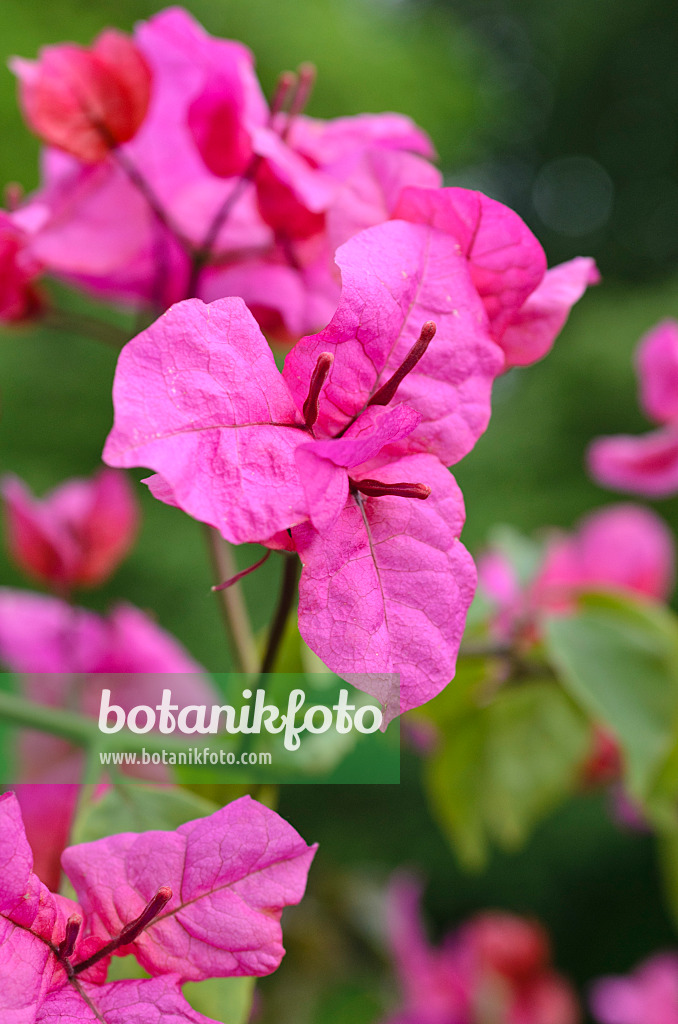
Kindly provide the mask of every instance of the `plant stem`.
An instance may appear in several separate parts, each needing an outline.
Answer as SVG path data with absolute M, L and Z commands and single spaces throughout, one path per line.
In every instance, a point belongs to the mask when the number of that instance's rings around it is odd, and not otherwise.
M 134 164 L 121 149 L 115 149 L 112 153 L 114 159 L 143 197 L 159 223 L 168 230 L 191 257 L 195 252 L 195 246 L 177 227 L 170 219 L 161 202 L 150 184 Z
M 30 728 L 65 739 L 88 750 L 105 751 L 109 749 L 141 754 L 144 750 L 149 753 L 160 753 L 164 751 L 177 753 L 189 751 L 193 747 L 190 739 L 178 739 L 170 735 L 153 732 L 138 734 L 124 728 L 112 735 L 100 732 L 97 720 L 73 711 L 65 711 L 52 707 L 36 704 L 14 694 L 0 691 L 0 720 L 25 728 Z
M 193 252 L 191 272 L 187 289 L 188 297 L 193 297 L 197 291 L 201 273 L 210 261 L 213 248 L 222 229 L 226 223 L 234 207 L 248 186 L 254 178 L 262 161 L 261 157 L 255 154 L 216 213 L 208 228 L 200 247 Z
M 96 721 L 81 715 L 51 707 L 32 703 L 12 693 L 0 692 L 0 719 L 22 727 L 33 728 L 65 739 L 77 745 L 87 747 L 101 738 Z
M 469 657 L 504 658 L 512 658 L 515 654 L 515 649 L 509 642 L 500 642 L 492 640 L 487 640 L 483 641 L 462 641 L 459 651 L 459 658 Z
M 271 629 L 266 650 L 261 667 L 261 673 L 266 673 L 272 671 L 282 640 L 289 615 L 293 607 L 297 589 L 301 566 L 300 560 L 296 555 L 285 553 L 281 590 L 274 620 Z
M 248 614 L 240 585 L 235 584 L 227 589 L 217 592 L 222 617 L 237 670 L 246 673 L 256 673 L 258 666 L 257 651 Z M 230 545 L 220 535 L 217 530 L 204 523 L 204 529 L 215 581 L 218 584 L 236 574 L 237 570 Z
M 88 339 L 92 339 L 103 343 L 119 352 L 129 339 L 130 334 L 122 328 L 117 327 L 93 316 L 79 313 L 73 315 L 62 309 L 48 306 L 37 323 L 52 330 L 75 334 Z

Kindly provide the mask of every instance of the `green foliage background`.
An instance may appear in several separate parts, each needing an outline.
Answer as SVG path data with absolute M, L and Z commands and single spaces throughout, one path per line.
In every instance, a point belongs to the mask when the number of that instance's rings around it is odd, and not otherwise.
M 637 407 L 631 357 L 639 335 L 660 318 L 678 314 L 678 60 L 678 8 L 666 0 L 564 0 L 559 4 L 522 0 L 428 2 L 381 0 L 187 0 L 186 6 L 214 33 L 243 39 L 255 50 L 263 84 L 269 91 L 279 71 L 309 59 L 318 65 L 320 79 L 309 112 L 322 116 L 392 109 L 407 112 L 432 134 L 449 181 L 483 188 L 515 205 L 546 244 L 551 262 L 584 253 L 597 256 L 605 281 L 580 304 L 547 361 L 499 381 L 490 430 L 456 472 L 467 500 L 466 544 L 476 551 L 495 522 L 506 522 L 526 532 L 549 525 L 571 526 L 588 509 L 614 499 L 587 480 L 582 460 L 587 443 L 597 434 L 645 429 Z M 322 842 L 314 879 L 315 907 L 300 912 L 298 935 L 283 973 L 263 985 L 278 1023 L 373 1021 L 380 1005 L 379 963 L 361 955 L 360 938 L 319 908 L 336 905 L 365 880 L 383 880 L 390 869 L 407 862 L 429 879 L 428 908 L 436 930 L 444 930 L 478 907 L 495 906 L 540 916 L 554 933 L 558 964 L 581 984 L 604 972 L 624 970 L 651 951 L 677 942 L 660 897 L 653 845 L 648 835 L 624 833 L 612 823 L 603 797 L 589 796 L 572 800 L 540 827 L 523 852 L 494 854 L 484 874 L 462 874 L 424 803 L 417 758 L 405 755 L 401 787 L 287 787 L 280 808 L 307 839 Z M 30 329 L 0 335 L 0 466 L 23 476 L 38 493 L 70 476 L 95 469 L 111 418 L 110 389 L 116 354 L 92 341 Z M 139 487 L 145 522 L 135 552 L 105 589 L 89 599 L 98 609 L 121 597 L 153 611 L 204 665 L 219 671 L 228 667 L 199 528 L 180 513 L 154 501 Z M 107 23 L 126 28 L 164 6 L 148 0 L 1 0 L 0 31 L 3 52 L 32 56 L 41 45 L 66 39 L 87 42 Z M 534 203 L 534 181 L 551 160 L 582 155 L 602 167 L 613 189 L 608 217 L 593 230 L 567 236 L 542 221 Z M 0 180 L 37 184 L 37 144 L 22 126 L 10 72 L 0 71 Z M 273 559 L 244 585 L 258 627 L 269 619 L 278 569 Z M 0 583 L 23 586 L 23 581 L 0 555 Z M 657 507 L 675 528 L 678 524 L 678 499 Z M 574 182 L 573 202 L 582 201 Z M 238 553 L 246 565 L 252 552 Z

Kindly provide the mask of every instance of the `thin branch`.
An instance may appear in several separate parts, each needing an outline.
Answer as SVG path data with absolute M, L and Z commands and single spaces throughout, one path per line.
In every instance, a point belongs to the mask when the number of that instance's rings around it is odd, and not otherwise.
M 262 663 L 261 674 L 269 672 L 273 669 L 284 634 L 288 618 L 293 608 L 296 595 L 301 565 L 300 559 L 296 555 L 285 553 L 284 558 L 284 565 L 281 588 L 278 605 L 269 636 L 267 647 Z
M 131 334 L 125 330 L 89 314 L 71 313 L 61 308 L 49 306 L 45 310 L 37 322 L 38 326 L 42 326 L 51 330 L 78 335 L 84 338 L 101 342 L 118 351 L 129 341 Z
M 240 585 L 236 584 L 228 588 L 217 592 L 223 622 L 238 671 L 249 673 L 256 673 L 258 666 L 257 651 L 247 610 Z M 215 529 L 204 523 L 204 531 L 216 585 L 236 575 L 237 569 L 230 546 Z

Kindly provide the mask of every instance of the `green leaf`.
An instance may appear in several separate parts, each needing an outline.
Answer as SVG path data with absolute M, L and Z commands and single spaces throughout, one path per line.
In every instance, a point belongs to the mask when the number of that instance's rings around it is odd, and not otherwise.
M 152 830 L 173 830 L 188 821 L 211 814 L 217 809 L 217 805 L 184 788 L 153 786 L 123 783 L 114 785 L 98 797 L 85 800 L 77 816 L 71 836 L 71 844 L 87 842 L 120 832 L 140 832 Z
M 627 782 L 632 795 L 641 800 L 646 799 L 659 772 L 674 744 L 678 714 L 678 623 L 674 615 L 661 606 L 610 595 L 589 595 L 583 600 L 581 608 L 571 616 L 554 617 L 546 622 L 545 635 L 548 654 L 564 685 L 585 710 L 612 730 L 623 748 L 628 776 Z
M 200 982 L 188 983 L 183 986 L 183 993 L 193 1008 L 204 1015 L 224 1024 L 246 1024 L 250 1017 L 256 979 L 251 977 L 239 978 L 215 978 Z
M 426 785 L 432 808 L 463 864 L 478 869 L 485 863 L 491 840 L 506 849 L 514 849 L 524 843 L 536 823 L 574 790 L 589 737 L 588 722 L 566 695 L 552 681 L 536 681 L 505 688 L 487 707 L 477 707 L 460 717 L 447 731 L 444 744 L 428 763 Z

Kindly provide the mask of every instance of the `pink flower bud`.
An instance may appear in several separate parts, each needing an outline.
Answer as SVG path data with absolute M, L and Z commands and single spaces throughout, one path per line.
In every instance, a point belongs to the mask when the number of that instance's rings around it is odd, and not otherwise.
M 0 321 L 11 322 L 26 320 L 38 311 L 41 301 L 33 282 L 39 271 L 38 263 L 28 254 L 25 234 L 4 211 L 0 211 Z
M 76 587 L 90 587 L 99 585 L 108 577 L 129 549 L 136 533 L 138 517 L 136 505 L 125 475 L 104 468 L 90 480 L 73 479 L 57 488 L 41 500 L 36 500 L 17 477 L 5 477 L 0 489 L 5 501 L 8 546 L 16 563 L 29 575 L 57 591 L 67 592 Z
M 10 66 L 20 80 L 20 98 L 26 119 L 34 132 L 46 143 L 63 150 L 87 163 L 102 161 L 111 150 L 134 137 L 143 121 L 149 105 L 151 86 L 151 73 L 145 60 L 129 38 L 116 30 L 107 30 L 99 35 L 90 49 L 71 44 L 43 48 L 36 62 L 14 57 Z

